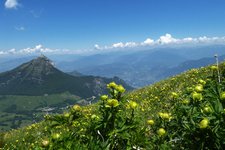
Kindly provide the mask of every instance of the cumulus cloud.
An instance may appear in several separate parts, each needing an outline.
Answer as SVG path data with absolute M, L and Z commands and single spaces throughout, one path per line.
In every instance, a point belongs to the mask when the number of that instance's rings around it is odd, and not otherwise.
M 141 43 L 141 45 L 153 45 L 154 44 L 154 40 L 150 38 L 147 38 L 146 40 Z
M 63 52 L 63 50 L 53 49 L 43 47 L 40 43 L 39 45 L 33 46 L 35 47 L 30 47 L 18 50 L 15 49 L 15 48 L 5 51 L 0 51 L 0 55 L 15 54 L 23 55 L 28 54 L 32 54 L 47 53 L 54 53 Z
M 160 44 L 166 44 L 175 43 L 179 40 L 174 38 L 173 39 L 172 35 L 167 33 L 168 34 L 166 34 L 162 36 L 160 36 L 160 38 L 156 41 Z
M 161 36 L 157 39 L 156 40 L 149 38 L 148 38 L 142 42 L 127 42 L 125 43 L 121 42 L 115 43 L 110 46 L 100 46 L 97 44 L 96 43 L 95 48 L 100 50 L 108 50 L 130 48 L 136 49 L 141 48 L 154 48 L 164 46 L 172 47 L 173 46 L 189 46 L 213 44 L 225 44 L 225 36 L 223 37 L 208 37 L 204 36 L 195 38 L 191 37 L 181 38 L 182 39 L 176 38 L 174 38 L 171 34 L 167 33 L 166 34 Z M 96 45 L 99 46 L 96 48 Z
M 5 4 L 5 8 L 10 9 L 16 9 L 19 5 L 18 0 L 6 0 Z
M 18 50 L 14 48 L 9 50 L 3 51 L 0 50 L 0 55 L 15 54 L 19 55 L 34 54 L 46 53 L 51 54 L 92 54 L 102 52 L 124 50 L 132 49 L 137 50 L 153 48 L 168 47 L 175 47 L 180 46 L 178 47 L 185 46 L 197 46 L 208 45 L 221 44 L 225 45 L 225 36 L 223 37 L 211 37 L 203 36 L 195 38 L 194 37 L 176 38 L 172 36 L 173 35 L 167 33 L 167 34 L 161 36 L 157 39 L 146 38 L 146 39 L 141 42 L 118 42 L 110 45 L 100 46 L 99 44 L 95 44 L 93 49 L 88 49 L 73 50 L 67 49 L 56 49 L 48 48 L 44 47 L 41 43 L 33 47 L 30 47 Z
M 1 51 L 0 49 L 0 55 L 26 55 L 39 54 L 37 55 L 42 54 L 78 54 L 87 53 L 89 54 L 94 51 L 93 49 L 89 50 L 77 50 L 61 49 L 57 49 L 47 48 L 42 45 L 43 44 L 39 44 L 33 47 L 29 47 L 22 49 L 17 49 L 13 48 L 9 50 Z

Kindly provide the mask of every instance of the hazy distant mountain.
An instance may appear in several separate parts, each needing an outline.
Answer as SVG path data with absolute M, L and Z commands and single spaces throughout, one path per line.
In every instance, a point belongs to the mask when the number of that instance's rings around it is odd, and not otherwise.
M 20 64 L 27 62 L 35 58 L 34 56 L 30 56 L 28 57 L 13 57 L 5 58 L 1 58 L 0 65 L 0 72 L 2 72 L 10 70 L 16 67 Z
M 73 72 L 69 72 L 67 73 L 73 76 L 84 76 L 84 75 L 77 71 L 71 71 Z
M 113 52 L 106 52 L 98 54 L 88 56 L 74 55 L 73 54 L 69 55 L 49 55 L 50 59 L 54 60 L 56 67 L 65 72 L 70 72 L 77 71 L 82 74 L 108 77 L 112 77 L 117 76 L 133 86 L 139 87 L 151 84 L 164 78 L 168 76 L 173 75 L 180 72 L 180 71 L 184 70 L 185 66 L 179 67 L 181 63 L 191 60 L 191 61 L 196 60 L 207 57 L 213 57 L 216 52 L 219 56 L 225 53 L 225 45 L 210 45 L 206 46 L 179 47 L 170 48 L 166 47 L 162 48 L 143 50 L 128 50 Z M 27 58 L 12 58 L 9 60 L 0 59 L 0 70 L 7 70 L 11 69 L 22 62 L 24 63 Z M 77 73 L 75 76 L 79 76 Z M 188 62 L 189 66 L 191 66 Z
M 37 95 L 50 94 L 66 92 L 67 91 L 80 97 L 85 98 L 93 96 L 97 96 L 99 94 L 106 92 L 106 84 L 112 81 L 114 81 L 120 84 L 123 84 L 126 88 L 131 89 L 127 84 L 118 78 L 109 79 L 100 77 L 88 76 L 78 76 L 76 77 L 62 72 L 54 67 L 52 62 L 45 56 L 42 56 L 23 64 L 16 68 L 10 71 L 6 72 L 0 74 L 0 95 Z
M 175 68 L 180 64 L 189 60 L 191 61 L 200 59 L 204 57 L 213 57 L 216 52 L 219 55 L 225 54 L 225 46 L 221 45 L 216 46 L 209 46 L 178 48 L 165 48 L 149 50 L 134 52 L 128 54 L 124 54 L 117 57 L 108 55 L 98 55 L 98 57 L 92 56 L 85 57 L 78 61 L 74 61 L 74 64 L 79 64 L 79 67 L 73 66 L 75 71 L 76 70 L 84 74 L 96 75 L 108 77 L 117 76 L 121 78 L 131 85 L 137 87 L 148 85 L 167 77 L 178 73 L 185 70 L 184 68 L 179 71 L 179 67 Z M 94 62 L 87 64 L 88 61 L 95 59 L 96 63 Z M 202 62 L 198 62 L 197 66 L 194 67 L 202 66 Z M 106 63 L 107 58 L 111 60 Z M 188 68 L 192 68 L 190 64 Z M 114 60 L 112 63 L 112 58 Z M 82 65 L 84 63 L 87 65 Z
M 169 68 L 165 70 L 164 71 L 161 76 L 160 78 L 163 78 L 175 75 L 188 70 L 190 69 L 204 67 L 208 65 L 216 64 L 216 61 L 214 57 L 212 56 L 213 57 L 209 57 L 196 60 L 192 60 L 186 61 L 180 64 L 175 67 Z M 218 57 L 220 63 L 221 62 L 225 60 L 225 55 L 221 55 L 223 56 Z

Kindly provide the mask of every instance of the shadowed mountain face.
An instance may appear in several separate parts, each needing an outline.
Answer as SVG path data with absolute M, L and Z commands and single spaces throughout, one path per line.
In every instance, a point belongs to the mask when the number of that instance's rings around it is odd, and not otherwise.
M 131 87 L 121 80 L 117 78 L 110 79 L 106 78 L 97 77 L 91 76 L 78 76 L 76 77 L 62 72 L 54 67 L 53 63 L 45 56 L 42 56 L 23 64 L 16 68 L 10 71 L 6 72 L 0 74 L 0 95 L 36 95 L 51 94 L 65 92 L 67 91 L 80 97 L 85 98 L 93 96 L 98 96 L 98 94 L 106 93 L 106 84 L 114 80 L 116 83 L 123 84 L 126 88 L 131 89 Z

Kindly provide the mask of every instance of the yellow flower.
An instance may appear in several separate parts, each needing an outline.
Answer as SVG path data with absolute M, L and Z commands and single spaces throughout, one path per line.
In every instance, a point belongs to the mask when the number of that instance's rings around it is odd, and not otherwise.
M 121 85 L 117 85 L 119 86 L 116 86 L 116 90 L 121 93 L 124 93 L 125 92 L 125 88 Z
M 114 99 L 109 99 L 108 98 L 106 107 L 117 107 L 119 104 L 118 100 Z
M 132 101 L 129 102 L 129 107 L 133 109 L 135 109 L 138 105 L 136 102 Z
M 172 92 L 171 95 L 172 98 L 177 98 L 178 96 L 178 94 L 174 92 Z
M 55 140 L 60 138 L 60 134 L 59 133 L 56 133 L 52 134 L 52 139 L 54 139 Z
M 203 110 L 205 113 L 211 113 L 212 111 L 211 107 L 207 106 L 205 106 Z
M 205 83 L 207 82 L 201 79 L 198 81 L 198 82 L 203 85 L 207 84 Z
M 164 119 L 168 119 L 168 120 L 172 119 L 171 115 L 167 113 L 164 113 L 160 112 L 158 113 L 161 118 Z
M 157 134 L 160 136 L 162 136 L 166 134 L 166 132 L 164 128 L 159 128 L 161 129 L 157 130 Z
M 100 119 L 98 118 L 100 117 L 94 114 L 91 116 L 91 119 L 96 120 Z
M 202 129 L 204 129 L 208 127 L 209 121 L 207 118 L 205 118 L 199 123 L 199 127 Z
M 71 108 L 75 111 L 81 111 L 81 107 L 80 106 L 76 104 L 77 105 L 75 105 Z
M 225 100 L 225 92 L 222 92 L 221 95 L 221 99 L 224 100 Z
M 195 89 L 196 92 L 202 92 L 203 90 L 203 86 L 200 84 L 196 86 Z
M 65 118 L 69 118 L 70 114 L 71 113 L 64 113 L 64 116 Z
M 42 146 L 47 147 L 49 145 L 49 141 L 47 140 L 43 140 L 42 142 Z
M 219 68 L 216 66 L 211 66 L 211 68 L 210 66 L 211 70 L 215 71 Z
M 197 101 L 201 101 L 203 98 L 202 94 L 201 93 L 193 92 L 192 95 L 193 100 Z
M 116 88 L 117 86 L 118 85 L 114 82 L 110 82 L 112 83 L 107 84 L 107 88 Z
M 108 95 L 103 95 L 99 98 L 103 101 L 104 101 L 108 99 Z
M 154 125 L 155 121 L 154 123 L 154 120 L 150 119 L 152 120 L 148 120 L 147 123 L 147 124 L 152 125 Z

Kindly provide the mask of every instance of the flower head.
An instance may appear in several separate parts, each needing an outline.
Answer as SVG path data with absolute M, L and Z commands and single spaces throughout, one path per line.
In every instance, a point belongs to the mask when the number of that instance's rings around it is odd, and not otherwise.
M 42 144 L 43 147 L 47 147 L 49 145 L 49 141 L 48 140 L 44 140 L 43 139 Z
M 80 106 L 76 104 L 77 105 L 75 105 L 71 108 L 75 111 L 81 111 L 81 107 Z
M 202 129 L 204 129 L 208 127 L 209 121 L 207 118 L 205 118 L 199 123 L 199 127 Z
M 200 101 L 204 98 L 203 97 L 201 93 L 193 92 L 192 95 L 192 99 L 196 101 Z
M 117 85 L 119 86 L 115 86 L 117 87 L 115 88 L 118 92 L 123 93 L 125 92 L 125 88 L 121 85 Z
M 195 87 L 195 91 L 198 92 L 202 92 L 203 90 L 203 85 L 199 84 L 196 86 Z
M 114 90 L 117 86 L 118 85 L 114 82 L 109 82 L 111 83 L 107 84 L 107 88 L 114 88 Z
M 163 128 L 161 128 L 157 130 L 157 134 L 160 136 L 162 136 L 166 134 L 166 130 Z
M 154 120 L 150 119 L 151 120 L 147 120 L 147 124 L 150 125 L 154 125 L 155 121 L 154 123 Z
M 106 107 L 117 107 L 119 104 L 118 100 L 114 99 L 109 99 L 108 98 Z
M 108 95 L 103 95 L 99 98 L 103 101 L 104 101 L 108 99 Z
M 138 105 L 136 102 L 132 101 L 129 102 L 129 107 L 133 109 L 135 109 Z
M 214 71 L 218 70 L 218 67 L 216 66 L 211 66 L 210 69 Z

